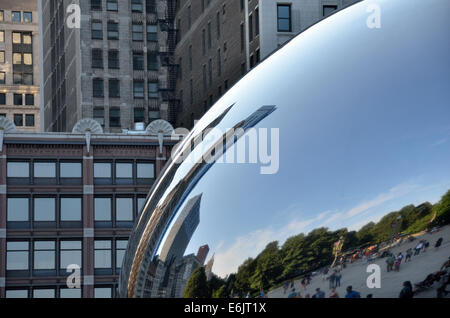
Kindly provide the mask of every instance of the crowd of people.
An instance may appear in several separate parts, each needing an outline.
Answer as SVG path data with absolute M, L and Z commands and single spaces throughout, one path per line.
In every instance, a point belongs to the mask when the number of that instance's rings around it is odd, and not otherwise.
M 394 254 L 388 250 L 379 251 L 375 248 L 362 251 L 351 255 L 350 262 L 352 262 L 361 257 L 363 263 L 370 262 L 379 257 L 386 257 L 387 272 L 395 271 L 398 272 L 402 263 L 411 262 L 414 257 L 426 252 L 431 244 L 426 240 L 422 239 L 416 244 L 414 248 L 409 248 L 405 251 Z M 444 297 L 450 293 L 446 288 L 450 283 L 450 257 L 442 266 L 439 271 L 431 273 L 422 281 L 413 285 L 410 280 L 403 282 L 398 298 L 412 298 L 420 292 L 433 286 L 436 282 L 440 284 L 437 287 L 437 297 Z M 328 296 L 330 298 L 340 298 L 336 288 L 341 286 L 342 271 L 346 266 L 347 258 L 342 258 L 334 270 L 326 268 L 321 271 L 323 281 L 328 280 L 330 290 Z M 295 289 L 293 280 L 285 282 L 284 289 L 284 294 L 288 293 L 288 298 L 326 298 L 326 293 L 319 288 L 316 288 L 315 293 L 311 295 L 307 293 L 303 296 L 300 290 L 306 291 L 307 287 L 311 282 L 311 276 L 310 274 L 300 279 L 300 289 Z M 353 290 L 352 286 L 347 286 L 346 291 L 345 298 L 360 298 L 361 296 L 359 292 Z M 434 245 L 435 250 L 439 249 L 443 242 L 443 238 L 439 237 Z M 373 294 L 368 294 L 366 298 L 372 298 Z M 332 271 L 330 275 L 328 271 Z

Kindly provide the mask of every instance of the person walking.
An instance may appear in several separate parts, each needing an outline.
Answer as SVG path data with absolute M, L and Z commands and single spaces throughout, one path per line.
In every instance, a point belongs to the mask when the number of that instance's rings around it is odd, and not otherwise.
M 336 275 L 335 280 L 335 287 L 339 287 L 341 286 L 340 282 L 341 282 L 342 275 L 339 271 Z
M 354 291 L 353 292 L 352 287 L 351 285 L 346 288 L 347 293 L 345 297 L 346 298 L 360 298 L 360 293 L 356 291 Z
M 301 285 L 305 291 L 306 289 L 306 281 L 304 277 L 303 278 L 301 281 Z
M 405 262 L 405 263 L 409 261 L 411 261 L 411 259 L 412 253 L 413 253 L 411 248 L 410 248 L 406 251 Z
M 417 246 L 416 245 L 414 256 L 416 256 L 420 254 L 421 249 L 422 249 L 424 244 L 422 240 L 421 240 Z
M 329 276 L 328 280 L 329 278 L 329 288 L 331 289 L 335 287 L 335 284 L 336 272 L 334 272 Z
M 297 298 L 298 295 L 294 287 L 291 292 L 288 296 L 288 298 Z
M 394 266 L 395 259 L 393 254 L 391 254 L 387 257 L 386 261 L 387 265 L 387 272 L 390 272 L 393 268 L 393 264 Z
M 403 287 L 401 291 L 400 290 L 399 298 L 413 298 L 414 295 L 412 285 L 410 281 L 406 281 L 403 283 Z
M 441 246 L 443 239 L 441 236 L 436 242 L 435 244 L 435 248 L 436 250 Z

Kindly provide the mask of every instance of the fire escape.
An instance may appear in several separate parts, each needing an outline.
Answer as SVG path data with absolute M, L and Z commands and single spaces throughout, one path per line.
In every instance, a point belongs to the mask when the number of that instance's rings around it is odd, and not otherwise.
M 179 66 L 175 61 L 174 54 L 177 42 L 177 30 L 175 26 L 176 4 L 177 0 L 167 0 L 167 5 L 165 14 L 159 20 L 160 27 L 161 31 L 167 33 L 167 46 L 160 50 L 161 67 L 167 67 L 167 78 L 166 82 L 160 83 L 160 90 L 162 101 L 168 103 L 168 121 L 174 124 L 176 120 L 176 116 L 179 111 L 181 111 L 181 104 L 180 100 L 176 95 L 176 86 L 179 70 Z

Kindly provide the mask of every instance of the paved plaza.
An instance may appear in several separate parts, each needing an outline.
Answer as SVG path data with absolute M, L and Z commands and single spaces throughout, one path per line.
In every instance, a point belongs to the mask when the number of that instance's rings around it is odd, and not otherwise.
M 352 285 L 354 290 L 360 292 L 362 298 L 370 294 L 375 298 L 397 298 L 402 287 L 403 282 L 409 280 L 412 284 L 417 283 L 425 279 L 428 274 L 438 271 L 442 265 L 450 256 L 450 226 L 446 226 L 438 232 L 431 234 L 424 234 L 417 237 L 417 239 L 411 242 L 405 242 L 390 249 L 396 256 L 401 251 L 405 256 L 407 248 L 414 248 L 422 238 L 426 240 L 431 244 L 425 253 L 423 250 L 418 256 L 412 256 L 412 261 L 405 263 L 403 259 L 399 272 L 392 271 L 387 273 L 386 262 L 386 258 L 379 258 L 372 263 L 381 266 L 381 288 L 375 288 L 371 289 L 367 287 L 366 281 L 370 274 L 366 272 L 368 264 L 363 264 L 361 259 L 352 264 L 348 264 L 346 268 L 342 270 L 341 286 L 336 288 L 336 290 L 340 297 L 345 297 L 346 292 L 345 290 L 348 285 Z M 306 286 L 306 291 L 301 287 L 300 280 L 294 281 L 294 287 L 296 291 L 300 291 L 302 297 L 309 293 L 311 296 L 315 293 L 315 289 L 320 288 L 329 297 L 329 282 L 323 278 L 323 274 L 319 274 L 312 278 L 310 285 Z M 431 289 L 421 292 L 413 297 L 422 298 L 436 297 L 436 288 L 439 284 L 435 283 Z M 284 289 L 281 287 L 267 293 L 269 298 L 286 298 L 291 289 L 284 294 Z M 443 242 L 439 249 L 434 248 L 435 242 L 441 237 L 443 238 Z

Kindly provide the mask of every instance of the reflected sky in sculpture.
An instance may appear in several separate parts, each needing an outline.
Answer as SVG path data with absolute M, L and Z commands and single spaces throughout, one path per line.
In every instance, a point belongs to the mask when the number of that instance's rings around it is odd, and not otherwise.
M 224 95 L 193 129 L 191 136 L 197 136 L 216 119 L 215 127 L 226 131 L 265 105 L 275 105 L 276 110 L 259 122 L 255 128 L 279 128 L 279 170 L 276 174 L 262 175 L 259 164 L 215 164 L 184 192 L 184 199 L 176 210 L 181 211 L 188 200 L 201 193 L 200 222 L 184 254 L 195 253 L 200 246 L 209 244 L 210 256 L 215 253 L 213 272 L 221 276 L 235 271 L 246 258 L 257 255 L 267 243 L 277 239 L 281 245 L 287 237 L 320 227 L 356 229 L 408 204 L 418 204 L 425 201 L 436 202 L 450 187 L 450 50 L 449 21 L 450 1 L 431 0 L 432 4 L 417 0 L 381 1 L 361 2 L 330 17 L 306 31 L 253 70 Z M 168 166 L 160 186 L 167 186 L 158 204 L 163 204 L 165 199 L 193 169 L 192 164 L 184 163 L 178 166 Z M 377 3 L 381 9 L 381 29 L 369 29 L 365 23 L 369 14 L 366 9 L 370 3 Z M 143 217 L 137 228 L 148 228 Z M 242 137 L 237 143 L 246 142 Z

